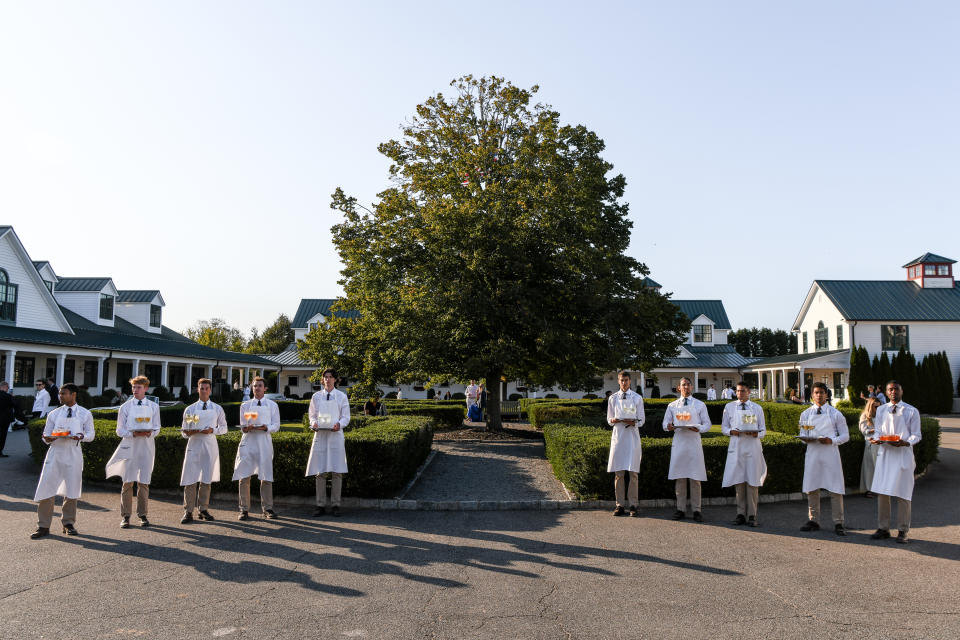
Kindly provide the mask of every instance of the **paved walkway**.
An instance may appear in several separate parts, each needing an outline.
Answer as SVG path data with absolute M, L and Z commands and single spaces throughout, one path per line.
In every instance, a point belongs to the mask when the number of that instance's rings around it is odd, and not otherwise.
M 564 500 L 568 499 L 544 454 L 544 442 L 539 440 L 518 440 L 514 441 L 434 441 L 434 456 L 422 475 L 403 498 L 415 500 L 454 501 L 464 500 L 491 501 Z

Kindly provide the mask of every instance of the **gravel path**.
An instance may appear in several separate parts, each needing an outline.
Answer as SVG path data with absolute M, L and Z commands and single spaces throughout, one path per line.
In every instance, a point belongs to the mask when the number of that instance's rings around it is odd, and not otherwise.
M 543 441 L 525 441 L 509 441 L 468 442 L 462 441 L 435 441 L 433 446 L 435 453 L 433 460 L 416 483 L 404 497 L 408 499 L 444 501 L 467 500 L 563 500 L 568 499 L 545 457 Z

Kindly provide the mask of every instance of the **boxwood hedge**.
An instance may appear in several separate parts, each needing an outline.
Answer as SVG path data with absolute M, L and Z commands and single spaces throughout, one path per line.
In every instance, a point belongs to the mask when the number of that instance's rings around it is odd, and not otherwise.
M 610 441 L 610 432 L 580 418 L 567 415 L 562 418 L 556 417 L 543 425 L 546 453 L 556 476 L 571 490 L 583 498 L 614 499 L 612 475 L 606 471 Z M 788 434 L 768 431 L 763 441 L 764 456 L 768 467 L 768 476 L 760 493 L 771 494 L 799 492 L 802 484 L 805 445 Z M 639 479 L 641 499 L 672 498 L 674 494 L 673 482 L 668 479 L 671 437 L 661 438 L 644 438 L 642 462 Z M 702 440 L 708 480 L 703 485 L 703 495 L 707 497 L 733 495 L 732 488 L 722 489 L 721 485 L 729 438 L 714 432 L 703 435 Z M 851 429 L 851 441 L 840 446 L 841 457 L 847 486 L 858 486 L 864 441 L 858 429 Z M 914 449 L 919 474 L 936 458 L 940 438 L 939 421 L 923 417 L 921 424 L 923 439 Z
M 392 498 L 409 480 L 430 452 L 433 435 L 433 419 L 426 416 L 388 416 L 379 418 L 362 417 L 344 434 L 349 471 L 344 478 L 344 495 L 368 498 Z M 277 495 L 311 495 L 315 492 L 314 478 L 304 476 L 313 434 L 305 430 L 284 430 L 273 435 L 275 484 L 274 489 Z M 186 442 L 177 428 L 162 428 L 156 439 L 156 457 L 151 486 L 155 488 L 178 488 Z M 82 445 L 84 460 L 84 478 L 92 480 L 104 481 L 105 466 L 119 443 L 115 420 L 95 419 L 96 438 Z M 240 429 L 231 429 L 227 434 L 218 437 L 222 481 L 215 483 L 214 491 L 231 491 L 236 489 L 236 483 L 230 480 L 241 435 Z M 28 425 L 33 458 L 40 464 L 48 449 L 41 439 L 44 420 L 35 420 Z M 116 477 L 110 481 L 120 484 Z

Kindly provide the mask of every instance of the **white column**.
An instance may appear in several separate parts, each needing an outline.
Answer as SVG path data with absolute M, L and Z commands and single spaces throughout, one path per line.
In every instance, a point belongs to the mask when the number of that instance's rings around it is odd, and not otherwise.
M 642 370 L 639 375 L 639 383 L 641 391 L 641 395 L 646 396 L 645 375 Z
M 189 362 L 187 364 L 186 362 L 185 381 L 184 385 L 186 388 L 188 393 L 193 393 L 192 380 L 192 370 L 193 364 Z
M 698 392 L 699 388 L 699 375 L 698 371 L 694 371 L 693 374 L 694 377 L 693 382 L 693 393 Z
M 241 367 L 239 373 L 239 380 L 241 388 L 245 386 L 247 382 L 247 378 L 248 368 L 244 367 Z
M 210 365 L 205 365 L 206 377 L 212 380 L 214 372 L 214 365 L 212 364 L 208 364 Z
M 97 373 L 95 389 L 97 390 L 97 394 L 102 394 L 103 388 L 103 373 L 104 363 L 106 359 L 104 356 L 101 356 L 96 359 L 98 360 Z
M 66 354 L 57 354 L 57 365 L 55 378 L 57 387 L 61 387 L 64 383 L 64 372 L 65 366 Z
M 168 361 L 161 361 L 161 379 L 158 384 L 168 388 L 168 390 L 172 391 L 168 385 Z
M 232 378 L 233 370 L 233 366 L 228 366 L 227 368 L 226 379 L 228 385 L 232 390 L 232 385 L 233 381 Z
M 6 380 L 10 386 L 10 392 L 13 393 L 14 383 L 14 369 L 15 359 L 17 352 L 16 350 L 7 350 L 5 353 L 7 358 L 5 371 L 4 375 Z
M 781 373 L 781 392 L 784 396 L 787 386 L 787 370 L 782 368 Z
M 804 385 L 805 387 L 804 378 L 804 367 L 799 365 L 798 370 L 798 395 L 802 400 L 806 401 L 807 399 L 804 394 Z
M 132 361 L 132 377 L 137 377 L 140 373 L 140 359 L 135 357 Z

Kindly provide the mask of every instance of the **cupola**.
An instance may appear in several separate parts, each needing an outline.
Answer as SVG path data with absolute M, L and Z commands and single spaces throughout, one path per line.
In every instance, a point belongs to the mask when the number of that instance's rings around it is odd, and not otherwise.
M 954 282 L 952 266 L 957 261 L 931 253 L 926 253 L 903 266 L 907 271 L 907 279 L 922 288 L 954 288 Z

